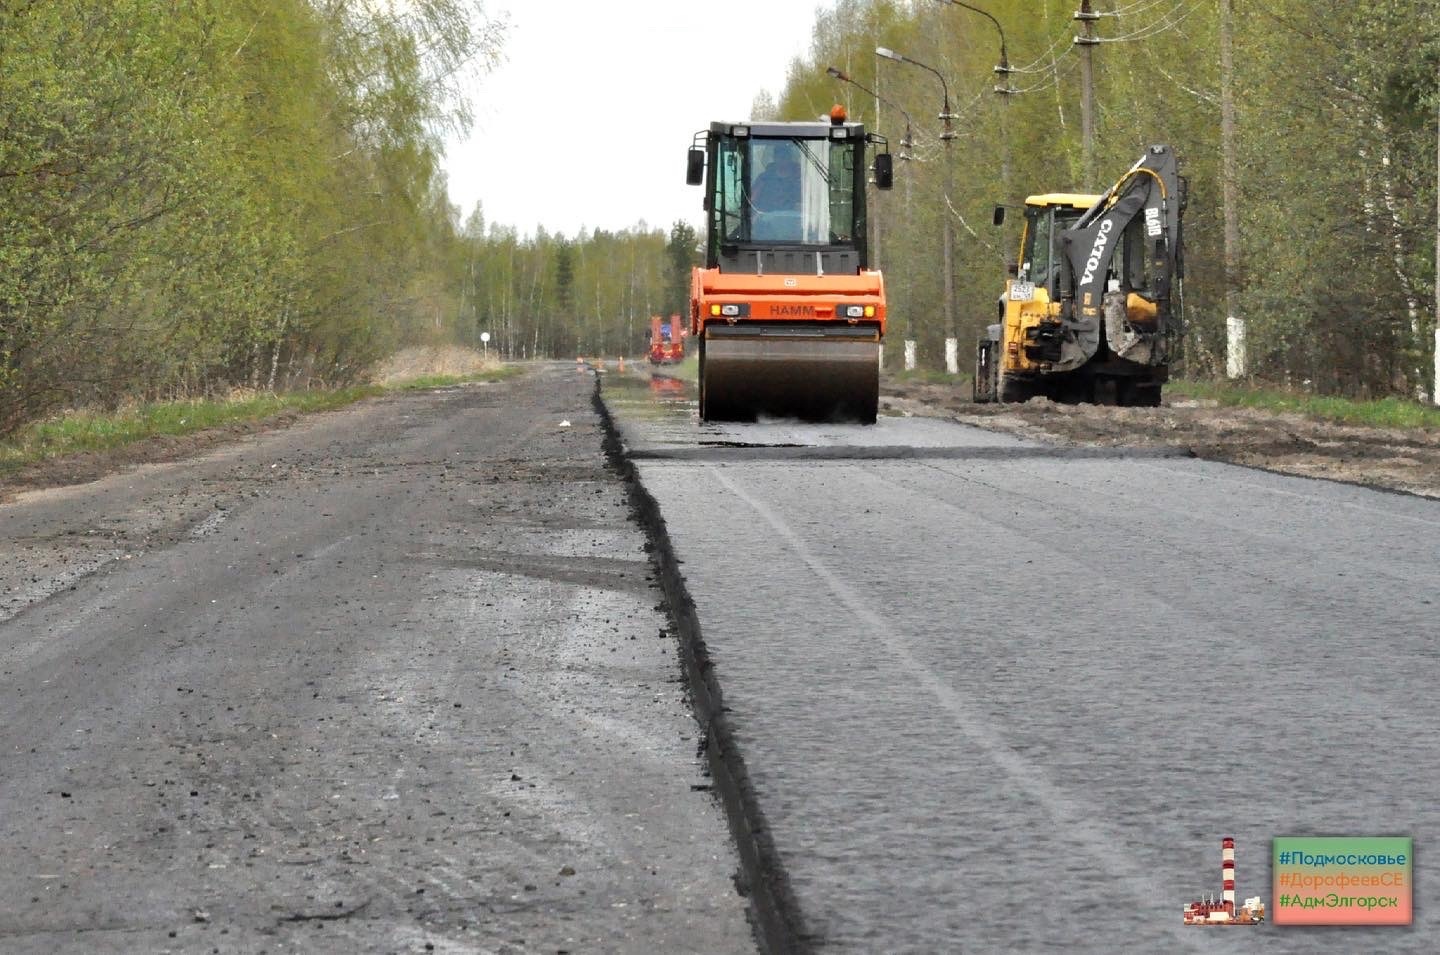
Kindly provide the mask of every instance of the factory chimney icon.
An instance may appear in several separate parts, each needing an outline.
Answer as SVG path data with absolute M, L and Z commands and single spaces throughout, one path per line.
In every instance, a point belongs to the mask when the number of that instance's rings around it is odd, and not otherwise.
M 1259 896 L 1246 899 L 1244 906 L 1237 911 L 1235 900 L 1235 840 L 1227 836 L 1221 842 L 1222 899 L 1216 899 L 1208 894 L 1204 900 L 1189 903 L 1183 911 L 1183 920 L 1185 925 L 1238 925 L 1257 924 L 1264 921 L 1264 905 Z

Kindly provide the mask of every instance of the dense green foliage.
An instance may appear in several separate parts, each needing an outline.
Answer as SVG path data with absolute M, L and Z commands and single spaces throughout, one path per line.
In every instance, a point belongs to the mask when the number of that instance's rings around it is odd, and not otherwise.
M 639 354 L 650 315 L 684 312 L 699 239 L 691 224 L 527 237 L 474 211 L 462 227 L 438 168 L 440 135 L 468 123 L 467 81 L 497 57 L 504 31 L 477 0 L 106 0 L 0 0 L 0 436 L 60 406 L 111 407 L 131 400 L 350 384 L 400 344 L 479 344 L 483 332 L 501 358 Z M 1413 395 L 1427 386 L 1433 359 L 1440 9 L 1430 0 L 1381 0 L 1315 9 L 1309 0 L 1268 0 L 1236 10 L 1233 85 L 1237 107 L 1239 266 L 1226 277 L 1223 240 L 1219 29 L 1221 0 L 1094 0 L 1102 44 L 1094 49 L 1096 141 L 1092 174 L 1084 169 L 1074 0 L 976 0 L 1004 27 L 1016 95 L 996 95 L 999 31 L 981 14 L 936 0 L 836 0 L 817 15 L 810 57 L 794 62 L 782 96 L 757 95 L 756 116 L 811 120 L 840 99 L 900 154 L 895 190 L 872 195 L 870 223 L 889 292 L 894 337 L 919 339 L 922 365 L 935 370 L 943 358 L 941 222 L 953 225 L 962 354 L 991 316 L 1019 228 L 990 226 L 990 207 L 1044 191 L 1098 191 L 1114 181 L 1150 142 L 1173 143 L 1188 179 L 1185 373 L 1202 378 L 1224 371 L 1227 290 L 1249 325 L 1250 370 L 1261 381 L 1348 396 Z M 941 86 L 934 73 L 874 56 L 880 44 L 934 67 L 947 81 L 959 136 L 940 141 Z M 833 64 L 893 105 L 825 75 Z M 907 125 L 897 106 L 913 117 L 913 146 L 901 145 Z
M 269 389 L 350 382 L 399 342 L 453 336 L 459 283 L 446 258 L 458 245 L 458 223 L 437 169 L 439 132 L 468 119 L 459 92 L 466 75 L 496 55 L 500 33 L 475 0 L 434 0 L 400 5 L 378 0 L 200 0 L 184 4 L 146 0 L 0 0 L 0 435 L 59 405 L 107 406 L 129 398 L 207 394 L 239 385 Z
M 1096 192 L 1111 184 L 1151 142 L 1174 145 L 1190 184 L 1184 312 L 1188 329 L 1185 371 L 1200 377 L 1224 372 L 1225 326 L 1221 174 L 1219 4 L 1214 0 L 1097 0 L 1096 35 L 1108 41 L 1094 48 L 1096 135 L 1095 176 L 1087 179 L 1082 161 L 1080 50 L 1072 44 L 1078 0 L 971 0 L 1003 26 L 1016 96 L 995 94 L 1001 34 L 985 16 L 936 0 L 840 0 L 818 19 L 810 59 L 795 62 L 779 106 L 780 119 L 814 119 L 837 101 L 898 145 L 906 126 L 898 111 L 824 73 L 833 64 L 914 119 L 914 161 L 897 163 L 897 186 L 874 201 L 895 330 L 920 341 L 922 361 L 933 366 L 941 357 L 941 218 L 948 213 L 955 224 L 960 335 L 968 342 L 989 320 L 1019 233 L 1014 216 L 1002 231 L 990 226 L 990 209 L 998 202 L 1017 204 L 1028 194 L 1059 191 Z M 1310 0 L 1265 0 L 1236 6 L 1234 71 L 1239 175 L 1235 184 L 1241 233 L 1237 312 L 1248 320 L 1250 369 L 1262 380 L 1348 395 L 1413 394 L 1428 383 L 1433 335 L 1436 223 L 1437 73 L 1440 69 L 1440 8 L 1431 0 L 1388 0 L 1318 7 Z M 939 140 L 942 87 L 935 74 L 874 56 L 875 46 L 886 46 L 937 69 L 948 81 L 959 136 L 947 146 Z M 954 182 L 947 208 L 943 189 L 947 165 Z

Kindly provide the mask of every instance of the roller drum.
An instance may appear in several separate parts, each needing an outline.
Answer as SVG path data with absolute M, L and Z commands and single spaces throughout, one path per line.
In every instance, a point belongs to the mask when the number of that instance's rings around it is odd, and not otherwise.
M 880 336 L 874 326 L 805 324 L 793 325 L 751 323 L 705 327 L 700 371 L 701 415 L 704 420 L 753 421 L 759 416 L 791 417 L 814 422 L 853 422 L 874 424 L 878 409 Z

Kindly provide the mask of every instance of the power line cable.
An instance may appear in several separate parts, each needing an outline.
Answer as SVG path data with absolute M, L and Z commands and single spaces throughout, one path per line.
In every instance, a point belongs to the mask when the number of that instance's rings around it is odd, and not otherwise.
M 1041 63 L 1053 62 L 1071 52 L 1072 35 L 1068 28 L 1066 32 L 1060 36 L 1038 57 L 1029 63 L 1019 67 L 1011 67 L 1012 71 L 1019 73 L 1033 73 L 1044 72 L 1051 67 L 1040 67 Z M 1059 57 L 1055 57 L 1055 52 L 1064 46 L 1065 52 Z
M 1097 11 L 1102 18 L 1119 18 L 1139 15 L 1164 4 L 1172 0 L 1137 0 L 1127 6 L 1111 11 Z
M 1026 87 L 1016 90 L 1017 94 L 1031 93 L 1045 91 L 1058 85 L 1076 71 L 1080 65 L 1079 59 L 1069 61 L 1063 70 L 1058 68 L 1051 72 L 1048 78 L 1031 86 Z
M 1138 29 L 1131 33 L 1117 37 L 1097 38 L 1100 43 L 1114 43 L 1133 42 L 1150 38 L 1162 34 L 1178 27 L 1186 19 L 1208 0 L 1194 0 L 1186 9 L 1183 0 L 1180 1 L 1160 20 Z

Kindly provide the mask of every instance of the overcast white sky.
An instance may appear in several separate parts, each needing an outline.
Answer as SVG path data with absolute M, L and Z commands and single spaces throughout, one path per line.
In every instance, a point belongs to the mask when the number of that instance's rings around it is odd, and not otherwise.
M 701 227 L 701 189 L 684 185 L 684 158 L 693 134 L 715 120 L 746 120 L 755 96 L 763 88 L 779 99 L 791 58 L 808 54 L 817 9 L 829 9 L 832 0 L 491 0 L 490 10 L 508 12 L 511 25 L 504 51 L 505 62 L 482 81 L 475 99 L 475 128 L 466 143 L 448 143 L 445 163 L 451 199 L 467 217 L 478 200 L 488 223 L 512 225 L 525 236 L 538 226 L 573 237 L 583 228 L 618 230 L 644 223 L 666 231 L 679 218 Z

